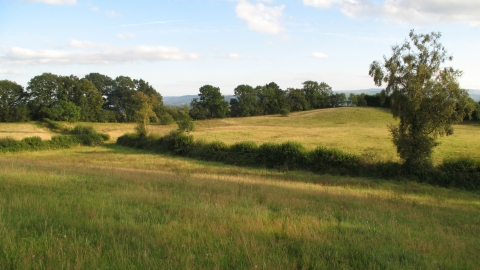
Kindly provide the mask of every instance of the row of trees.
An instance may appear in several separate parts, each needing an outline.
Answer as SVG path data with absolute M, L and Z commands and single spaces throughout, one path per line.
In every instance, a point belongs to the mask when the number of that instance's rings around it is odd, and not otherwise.
M 49 73 L 43 73 L 30 80 L 26 89 L 14 82 L 6 80 L 0 81 L 0 122 L 10 122 L 32 120 L 41 120 L 45 118 L 62 121 L 113 122 L 135 122 L 136 112 L 142 109 L 142 103 L 148 98 L 156 113 L 160 114 L 164 113 L 162 97 L 149 83 L 142 80 L 131 79 L 130 77 L 120 76 L 114 79 L 98 73 L 91 73 L 80 79 L 74 75 L 68 76 L 60 76 Z
M 306 81 L 301 89 L 290 88 L 283 90 L 274 82 L 261 86 L 253 87 L 249 85 L 240 85 L 235 88 L 234 93 L 236 97 L 231 99 L 230 102 L 225 101 L 223 96 L 220 92 L 220 88 L 209 85 L 202 86 L 200 89 L 199 98 L 193 99 L 190 105 L 191 109 L 190 116 L 195 119 L 223 118 L 228 116 L 235 117 L 242 117 L 273 114 L 287 114 L 290 112 L 341 106 L 350 103 L 344 93 L 333 93 L 332 88 L 324 82 Z
M 91 73 L 80 79 L 74 75 L 66 76 L 61 76 L 49 73 L 44 73 L 33 78 L 29 81 L 26 89 L 14 82 L 6 80 L 0 81 L 0 122 L 13 122 L 33 120 L 40 120 L 47 118 L 60 121 L 113 122 L 136 122 L 138 117 L 143 117 L 142 123 L 146 123 L 152 120 L 159 123 L 168 124 L 183 120 L 187 108 L 171 108 L 163 106 L 163 97 L 148 82 L 124 76 L 120 76 L 114 79 L 100 73 Z M 324 82 L 306 81 L 301 89 L 290 88 L 283 90 L 274 82 L 261 86 L 254 87 L 247 85 L 239 85 L 234 91 L 236 97 L 227 102 L 217 86 L 205 85 L 200 88 L 199 98 L 191 100 L 189 114 L 194 119 L 202 119 L 232 117 L 241 117 L 272 114 L 281 114 L 285 115 L 290 112 L 342 106 L 348 104 L 362 106 L 368 106 L 364 94 L 358 96 L 351 94 L 348 99 L 344 93 L 333 93 L 332 88 Z M 150 106 L 148 110 L 145 106 Z

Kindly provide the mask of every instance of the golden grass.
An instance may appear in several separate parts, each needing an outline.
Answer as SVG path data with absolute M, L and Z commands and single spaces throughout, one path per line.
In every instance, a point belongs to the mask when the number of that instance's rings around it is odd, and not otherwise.
M 49 140 L 55 134 L 47 129 L 39 126 L 34 122 L 28 122 L 26 123 L 0 123 L 0 138 L 9 137 L 18 140 L 28 137 L 38 136 L 44 140 Z
M 282 117 L 278 115 L 259 116 L 253 117 L 216 119 L 197 121 L 195 130 L 191 133 L 196 140 L 215 141 L 222 141 L 228 144 L 245 141 L 252 141 L 256 143 L 296 141 L 304 145 L 306 149 L 311 150 L 319 146 L 331 147 L 359 155 L 367 155 L 375 160 L 386 160 L 399 161 L 388 129 L 388 125 L 396 122 L 387 109 L 373 108 L 345 107 L 291 113 L 288 117 Z M 468 157 L 480 160 L 480 124 L 465 123 L 454 126 L 454 135 L 440 138 L 440 145 L 435 150 L 433 157 L 435 165 L 441 163 L 445 158 Z M 0 124 L 0 136 L 8 136 L 19 139 L 31 136 L 39 136 L 45 139 L 51 138 L 52 134 L 47 130 L 36 127 L 34 123 L 23 123 L 21 124 Z M 134 132 L 135 123 L 67 123 L 62 124 L 71 127 L 79 124 L 92 125 L 97 131 L 111 135 L 110 142 L 115 142 L 118 137 L 126 133 Z M 164 135 L 177 128 L 176 124 L 166 126 L 158 125 L 147 126 L 150 133 Z
M 290 269 L 297 268 L 352 269 L 385 268 L 390 269 L 413 268 L 431 269 L 455 268 L 474 269 L 480 262 L 478 257 L 480 200 L 479 194 L 435 187 L 416 183 L 401 183 L 377 181 L 370 179 L 336 177 L 299 172 L 284 173 L 270 170 L 240 168 L 152 154 L 111 145 L 106 147 L 78 148 L 54 151 L 26 152 L 0 155 L 0 218 L 1 247 L 17 261 L 17 268 L 51 268 L 61 264 L 68 268 L 133 268 L 222 269 L 241 268 Z M 6 258 L 0 256 L 0 266 Z

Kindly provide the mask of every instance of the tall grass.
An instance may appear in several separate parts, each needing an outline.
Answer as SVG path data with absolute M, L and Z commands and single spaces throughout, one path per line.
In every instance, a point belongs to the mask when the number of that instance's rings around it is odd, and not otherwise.
M 114 269 L 324 269 L 476 269 L 480 262 L 480 196 L 474 193 L 438 188 L 415 183 L 392 183 L 359 178 L 337 177 L 298 172 L 285 172 L 224 166 L 149 154 L 145 152 L 110 145 L 106 147 L 82 148 L 55 151 L 27 152 L 0 155 L 0 269 L 50 269 L 54 268 L 89 269 L 109 268 Z

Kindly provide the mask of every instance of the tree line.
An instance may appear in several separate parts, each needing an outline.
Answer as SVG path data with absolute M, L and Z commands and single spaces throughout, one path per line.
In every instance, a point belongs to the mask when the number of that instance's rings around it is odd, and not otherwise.
M 100 73 L 91 73 L 81 78 L 72 75 L 68 76 L 61 76 L 50 73 L 44 73 L 31 79 L 26 88 L 14 82 L 6 80 L 0 80 L 0 122 L 17 122 L 48 119 L 59 121 L 110 122 L 138 122 L 139 114 L 144 116 L 143 123 L 152 122 L 162 124 L 169 124 L 183 120 L 186 114 L 196 120 L 230 117 L 244 117 L 261 115 L 280 114 L 286 116 L 291 112 L 343 106 L 362 106 L 391 108 L 391 98 L 383 92 L 375 95 L 361 94 L 356 95 L 352 93 L 348 97 L 343 93 L 333 93 L 331 86 L 324 82 L 306 81 L 302 83 L 302 88 L 288 88 L 284 91 L 274 82 L 261 86 L 254 87 L 244 84 L 237 86 L 234 90 L 235 97 L 228 102 L 224 100 L 219 88 L 211 85 L 205 85 L 199 88 L 199 97 L 192 100 L 189 107 L 181 108 L 164 106 L 162 95 L 151 85 L 142 79 L 135 79 L 125 76 L 119 76 L 114 79 Z M 469 120 L 480 120 L 480 104 L 471 101 Z

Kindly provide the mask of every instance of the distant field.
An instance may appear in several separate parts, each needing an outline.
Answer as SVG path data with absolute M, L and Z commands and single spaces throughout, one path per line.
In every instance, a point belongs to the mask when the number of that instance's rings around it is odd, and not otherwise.
M 0 154 L 0 269 L 283 269 L 478 269 L 480 262 L 480 195 L 476 193 L 440 188 L 414 183 L 400 183 L 361 178 L 339 177 L 299 172 L 283 173 L 271 170 L 241 168 L 153 154 L 112 145 L 101 147 L 81 147 L 65 150 Z
M 286 117 L 282 117 L 278 115 L 240 118 L 232 118 L 197 121 L 196 130 L 191 133 L 196 139 L 211 141 L 219 140 L 229 144 L 242 141 L 253 141 L 259 144 L 266 142 L 298 141 L 308 149 L 312 149 L 318 146 L 334 147 L 358 155 L 368 155 L 380 160 L 398 160 L 387 126 L 395 122 L 388 110 L 375 108 L 346 107 L 293 113 Z M 462 124 L 454 126 L 454 135 L 440 139 L 441 145 L 435 149 L 434 162 L 439 164 L 446 157 L 468 156 L 480 160 L 480 124 Z M 11 136 L 15 138 L 21 138 L 38 134 L 48 139 L 52 134 L 48 131 L 31 124 L 0 124 L 0 136 Z M 99 131 L 110 134 L 112 142 L 125 133 L 134 131 L 135 124 L 111 123 L 87 123 Z M 166 134 L 170 131 L 177 128 L 176 124 L 166 126 L 154 125 L 148 126 L 151 133 Z M 22 132 L 29 129 L 38 133 Z M 64 123 L 71 126 L 76 124 Z

